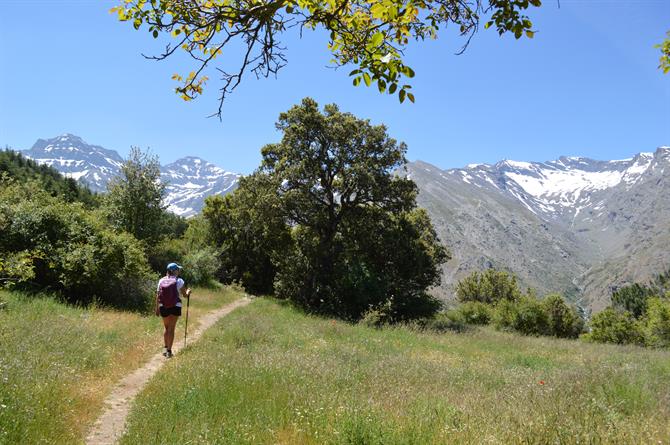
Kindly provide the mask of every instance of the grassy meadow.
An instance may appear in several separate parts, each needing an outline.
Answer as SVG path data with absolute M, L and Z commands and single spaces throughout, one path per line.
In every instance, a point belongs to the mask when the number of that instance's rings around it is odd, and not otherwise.
M 309 316 L 272 300 L 260 299 L 224 318 L 178 358 L 164 367 L 137 399 L 130 416 L 128 432 L 121 442 L 125 444 L 304 444 L 581 443 L 670 443 L 670 352 L 557 339 L 525 337 L 483 328 L 464 333 L 420 333 L 406 327 L 375 329 Z
M 50 297 L 28 297 L 18 293 L 0 292 L 0 299 L 7 304 L 0 312 L 0 444 L 29 444 L 38 443 L 63 444 L 82 443 L 88 429 L 100 413 L 103 401 L 114 385 L 122 376 L 140 366 L 152 355 L 160 351 L 162 346 L 162 324 L 158 317 L 94 307 L 84 308 L 65 305 Z M 200 314 L 239 298 L 240 293 L 231 289 L 215 290 L 194 289 L 189 316 L 189 327 L 195 327 Z M 178 326 L 176 341 L 183 341 L 183 319 Z

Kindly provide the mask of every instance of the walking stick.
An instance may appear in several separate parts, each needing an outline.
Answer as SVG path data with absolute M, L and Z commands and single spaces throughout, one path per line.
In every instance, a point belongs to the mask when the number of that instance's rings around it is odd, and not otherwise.
M 190 293 L 187 298 L 187 307 L 185 325 L 184 345 L 184 347 L 186 347 L 187 341 L 187 335 L 188 317 L 190 301 Z

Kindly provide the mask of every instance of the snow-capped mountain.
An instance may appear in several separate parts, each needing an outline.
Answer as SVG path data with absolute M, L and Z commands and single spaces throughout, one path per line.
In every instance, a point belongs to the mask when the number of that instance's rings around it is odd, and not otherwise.
M 409 163 L 407 173 L 419 186 L 419 204 L 428 210 L 441 238 L 451 250 L 453 257 L 444 269 L 442 290 L 446 298 L 453 294 L 453 284 L 473 270 L 492 267 L 509 269 L 520 277 L 523 284 L 536 288 L 541 293 L 560 292 L 594 309 L 602 308 L 609 300 L 611 287 L 634 281 L 642 283 L 670 266 L 670 147 L 660 147 L 653 153 L 640 153 L 629 160 L 599 161 L 586 158 L 564 157 L 549 162 L 523 162 L 506 160 L 493 164 L 470 165 L 465 168 L 444 170 L 420 161 Z
M 652 165 L 655 158 L 654 153 L 641 153 L 630 159 L 610 161 L 598 161 L 587 158 L 575 157 L 562 157 L 557 160 L 545 162 L 524 162 L 505 160 L 492 165 L 482 164 L 469 166 L 465 169 L 448 170 L 448 174 L 461 174 L 463 181 L 475 184 L 487 183 L 508 193 L 516 198 L 534 213 L 547 217 L 558 218 L 568 216 L 573 217 L 578 215 L 581 210 L 588 207 L 595 194 L 612 188 L 621 184 L 630 187 L 640 180 L 644 174 Z M 665 152 L 669 148 L 661 147 L 659 153 Z
M 39 139 L 30 150 L 23 151 L 24 155 L 40 163 L 54 167 L 66 176 L 74 178 L 97 192 L 105 192 L 109 181 L 120 173 L 124 160 L 116 151 L 89 144 L 77 136 L 67 133 L 51 139 Z M 234 190 L 237 186 L 240 175 L 225 170 L 199 158 L 190 156 L 178 160 L 161 168 L 161 179 L 167 183 L 165 203 L 169 210 L 179 215 L 187 217 L 197 214 L 203 207 L 205 197 L 214 194 L 224 194 Z
M 232 172 L 228 172 L 200 158 L 190 156 L 178 160 L 161 168 L 161 177 L 167 184 L 167 197 L 165 202 L 171 212 L 185 216 L 190 216 L 200 212 L 204 204 L 204 200 L 208 195 L 225 194 L 233 190 L 237 187 L 240 175 Z
M 51 139 L 38 139 L 31 149 L 22 152 L 25 156 L 38 162 L 55 168 L 66 176 L 73 178 L 87 185 L 92 191 L 101 192 L 106 191 L 106 186 L 110 179 L 119 174 L 123 159 L 116 151 L 106 149 L 102 147 L 88 144 L 79 137 L 68 133 Z

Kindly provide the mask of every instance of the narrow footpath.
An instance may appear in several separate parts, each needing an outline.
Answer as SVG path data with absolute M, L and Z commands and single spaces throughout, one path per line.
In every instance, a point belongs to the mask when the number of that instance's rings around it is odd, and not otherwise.
M 104 402 L 104 411 L 95 423 L 86 440 L 87 445 L 111 445 L 116 443 L 124 433 L 126 420 L 132 404 L 135 398 L 153 376 L 160 370 L 167 360 L 161 353 L 156 353 L 145 365 L 128 375 L 119 382 Z M 188 345 L 197 341 L 204 331 L 210 327 L 220 319 L 234 310 L 247 304 L 252 300 L 243 298 L 211 312 L 201 317 L 198 327 L 188 335 Z M 172 350 L 177 356 L 171 360 L 178 360 L 178 355 L 184 343 L 176 340 Z

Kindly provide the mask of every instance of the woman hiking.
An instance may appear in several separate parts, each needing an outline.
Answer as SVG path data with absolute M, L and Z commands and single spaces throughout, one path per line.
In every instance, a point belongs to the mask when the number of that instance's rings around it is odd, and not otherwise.
M 167 265 L 167 274 L 159 280 L 157 288 L 155 314 L 161 316 L 164 324 L 164 345 L 163 354 L 167 359 L 173 356 L 172 352 L 175 330 L 178 319 L 181 314 L 182 304 L 180 296 L 190 299 L 191 290 L 186 287 L 183 279 L 179 277 L 182 267 L 174 262 Z

